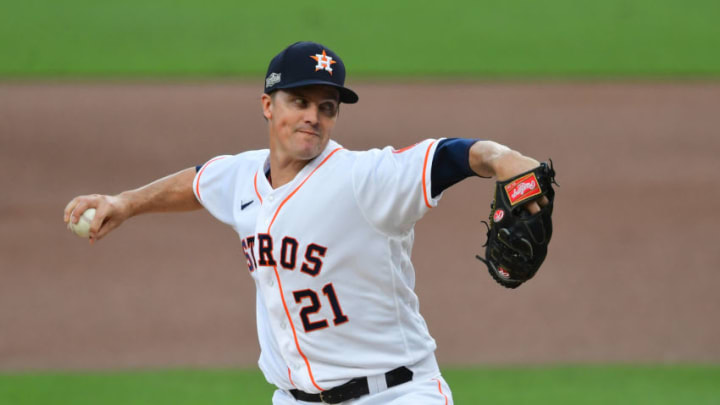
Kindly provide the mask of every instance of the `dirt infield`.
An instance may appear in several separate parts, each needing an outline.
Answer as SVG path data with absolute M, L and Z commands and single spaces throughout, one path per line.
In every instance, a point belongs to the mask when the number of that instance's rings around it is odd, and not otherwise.
M 554 159 L 560 185 L 557 199 L 555 235 L 546 264 L 535 279 L 514 292 L 495 285 L 473 254 L 479 252 L 492 189 L 490 180 L 470 179 L 448 190 L 439 205 L 416 226 L 415 260 L 421 309 L 439 346 L 438 357 L 442 364 L 610 362 L 720 362 L 720 249 L 716 248 L 720 213 L 720 133 L 720 83 L 656 84 L 566 84 L 459 83 L 410 85 L 356 84 L 361 100 L 356 106 L 343 106 L 334 138 L 352 150 L 389 144 L 401 147 L 427 137 L 475 137 L 495 139 L 534 157 Z M 208 160 L 212 156 L 266 146 L 264 123 L 259 110 L 259 85 L 230 82 L 186 84 L 127 83 L 0 84 L 0 370 L 163 366 L 227 366 L 255 364 L 259 350 L 255 330 L 254 291 L 236 235 L 205 212 L 138 217 L 92 248 L 65 230 L 61 210 L 72 196 L 84 193 L 114 193 Z

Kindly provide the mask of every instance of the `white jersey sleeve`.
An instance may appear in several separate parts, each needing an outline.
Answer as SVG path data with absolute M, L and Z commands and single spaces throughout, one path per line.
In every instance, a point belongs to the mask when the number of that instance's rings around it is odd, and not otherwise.
M 435 197 L 431 196 L 431 169 L 436 147 L 439 140 L 428 139 L 409 147 L 398 150 L 389 147 L 361 152 L 356 160 L 352 171 L 354 192 L 359 205 L 366 219 L 376 228 L 386 234 L 401 234 L 411 230 L 415 223 L 430 209 L 436 206 L 442 194 Z
M 198 201 L 216 218 L 223 223 L 234 226 L 233 208 L 235 200 L 235 191 L 238 179 L 238 173 L 242 163 L 241 159 L 241 155 L 222 155 L 211 159 L 202 166 L 197 172 L 193 181 L 193 191 Z

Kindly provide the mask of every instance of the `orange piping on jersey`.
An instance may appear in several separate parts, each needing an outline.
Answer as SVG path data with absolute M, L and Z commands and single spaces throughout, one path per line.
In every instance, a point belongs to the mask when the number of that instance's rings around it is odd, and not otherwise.
M 400 149 L 398 150 L 394 150 L 391 152 L 396 154 L 404 152 L 418 145 L 416 144 L 418 143 L 411 145 Z
M 303 180 L 300 185 L 287 196 L 282 202 L 279 206 L 274 215 L 269 225 L 267 233 L 269 233 L 272 226 L 279 212 L 284 205 L 288 200 L 294 196 L 294 195 L 305 183 L 315 172 L 317 170 L 335 153 L 344 148 L 336 148 Z
M 423 194 L 426 206 L 429 208 L 432 208 L 427 197 L 426 180 L 427 165 L 430 151 L 435 141 L 433 141 L 428 147 L 425 157 L 423 166 L 422 177 Z
M 295 327 L 293 322 L 290 316 L 289 312 L 284 296 L 282 285 L 277 268 L 277 266 L 273 266 L 273 267 L 278 284 L 278 288 L 280 289 L 280 294 L 284 309 L 292 331 L 297 350 L 303 359 L 305 363 L 308 370 L 309 376 L 313 385 L 321 391 L 325 391 L 315 381 L 307 358 L 304 354 L 300 348 L 298 339 Z
M 220 156 L 222 157 L 217 157 L 207 162 L 200 170 L 197 176 L 196 190 L 196 194 L 197 194 L 199 200 L 202 201 L 200 194 L 199 186 L 200 182 L 200 177 L 203 173 L 205 169 L 209 166 L 209 164 L 217 160 L 219 160 L 224 158 L 227 156 Z
M 280 295 L 287 318 L 291 327 L 297 350 L 303 359 L 306 365 L 311 382 L 319 391 L 325 391 L 316 383 L 308 360 L 300 348 L 296 330 L 288 309 L 284 295 L 282 284 L 276 264 L 273 268 L 280 292 Z M 284 205 L 305 183 L 334 153 L 342 149 L 343 148 L 336 148 L 299 184 L 282 202 L 278 207 L 268 227 L 267 234 L 269 234 L 272 226 L 277 216 Z
M 291 383 L 295 388 L 296 386 L 293 381 L 291 375 L 291 371 L 289 367 L 288 368 L 288 376 Z
M 257 170 L 254 177 L 254 186 L 256 194 L 260 202 L 261 205 L 263 201 L 258 191 L 257 186 Z
M 438 385 L 438 389 L 441 394 L 445 399 L 445 405 L 449 404 L 448 403 L 448 399 L 446 395 L 442 392 L 441 384 L 439 380 L 440 379 L 432 379 L 436 381 L 437 381 Z

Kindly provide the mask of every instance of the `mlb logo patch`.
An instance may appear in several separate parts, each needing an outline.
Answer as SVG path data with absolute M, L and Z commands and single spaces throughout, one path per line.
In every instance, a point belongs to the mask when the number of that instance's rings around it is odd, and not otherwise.
M 332 65 L 336 63 L 331 56 L 327 56 L 326 52 L 324 49 L 321 54 L 310 55 L 310 58 L 314 59 L 318 63 L 315 67 L 315 71 L 324 70 L 328 72 L 332 77 L 333 68 L 332 70 Z
M 512 206 L 518 203 L 534 196 L 539 195 L 542 193 L 534 173 L 530 173 L 504 186 L 505 191 Z

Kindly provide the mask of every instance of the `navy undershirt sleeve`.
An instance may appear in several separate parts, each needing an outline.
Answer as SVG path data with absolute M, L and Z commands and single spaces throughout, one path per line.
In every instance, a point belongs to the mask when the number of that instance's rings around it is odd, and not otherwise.
M 202 165 L 196 165 L 196 173 L 199 172 L 199 171 L 202 167 Z
M 435 151 L 434 157 L 431 169 L 431 194 L 433 198 L 437 196 L 451 186 L 468 177 L 478 175 L 470 168 L 469 161 L 469 149 L 478 139 L 448 138 L 440 141 Z

